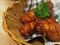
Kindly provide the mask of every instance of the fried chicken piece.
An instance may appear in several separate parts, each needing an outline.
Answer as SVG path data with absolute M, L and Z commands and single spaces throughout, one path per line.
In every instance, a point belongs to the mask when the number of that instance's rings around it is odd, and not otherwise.
M 30 22 L 32 23 L 28 23 L 24 25 L 20 26 L 20 28 L 18 29 L 20 29 L 19 32 L 20 30 L 21 35 L 25 36 L 23 37 L 28 37 L 33 34 L 34 31 L 36 26 L 35 27 L 36 23 L 37 22 Z
M 37 18 L 35 18 L 34 10 L 31 11 L 26 13 L 25 13 L 20 16 L 20 21 L 21 19 L 22 23 L 25 23 L 23 24 L 28 23 L 33 21 Z
M 51 19 L 47 18 L 49 19 L 38 19 L 37 22 L 38 25 L 36 30 L 41 34 L 42 34 L 42 36 L 50 40 L 55 41 L 60 41 L 60 25 L 56 22 Z
M 47 1 L 49 5 L 49 9 L 53 11 L 54 6 L 52 2 L 50 1 L 52 0 L 47 0 Z
M 38 25 L 36 29 L 41 35 L 42 33 L 42 36 L 50 40 L 55 41 L 60 41 L 60 26 L 56 21 L 55 17 L 53 15 L 53 7 L 54 7 L 52 2 L 49 0 L 48 0 L 50 11 L 50 16 L 45 19 L 41 19 L 37 18 L 36 21 Z
M 39 33 L 44 37 L 50 40 L 55 41 L 60 41 L 60 26 L 55 20 L 55 18 L 52 13 L 53 11 L 53 7 L 54 7 L 52 2 L 50 1 L 48 1 L 50 9 L 50 16 L 45 19 L 41 19 L 35 16 L 34 11 L 32 11 L 25 13 L 21 15 L 20 19 L 22 22 L 23 23 L 26 25 L 21 25 L 19 29 L 21 30 L 19 30 L 21 34 L 25 37 L 30 37 L 28 36 L 32 35 L 35 30 L 36 27 L 36 31 Z
M 36 28 L 37 32 L 43 35 L 43 37 L 46 37 L 46 32 L 45 32 L 46 30 L 49 30 L 49 25 L 48 25 L 48 22 L 45 19 L 39 19 L 38 17 L 36 21 L 37 22 L 37 28 Z M 45 31 L 44 30 L 45 30 Z
M 50 1 L 52 0 L 47 0 L 48 4 L 49 4 L 50 16 L 47 18 L 53 19 L 51 20 L 55 21 L 55 16 L 54 18 L 53 12 L 54 4 Z
M 47 38 L 49 38 L 51 40 L 56 41 L 60 41 L 60 25 L 56 22 L 50 19 L 46 19 L 49 24 L 49 30 L 47 32 Z

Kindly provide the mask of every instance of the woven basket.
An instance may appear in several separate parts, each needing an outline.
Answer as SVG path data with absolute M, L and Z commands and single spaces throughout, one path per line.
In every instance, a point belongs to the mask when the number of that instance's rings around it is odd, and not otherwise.
M 18 27 L 21 25 L 22 25 L 19 19 L 20 15 L 22 14 L 27 2 L 27 0 L 20 0 L 15 2 L 10 6 L 8 7 L 7 11 L 5 11 L 2 18 L 3 18 L 3 22 L 2 25 L 4 29 L 4 31 L 6 31 L 9 36 L 12 40 L 16 42 L 20 45 L 37 45 L 37 44 L 34 43 L 38 43 L 38 45 L 40 45 L 44 45 L 39 42 L 31 43 L 29 43 L 25 42 L 23 38 L 20 34 Z

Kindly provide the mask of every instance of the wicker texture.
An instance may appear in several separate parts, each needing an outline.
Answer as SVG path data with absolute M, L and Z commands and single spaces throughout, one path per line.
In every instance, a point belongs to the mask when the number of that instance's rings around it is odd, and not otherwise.
M 21 36 L 18 29 L 19 25 L 21 25 L 21 22 L 19 20 L 20 15 L 22 14 L 25 6 L 26 6 L 27 0 L 21 0 L 23 1 L 18 0 L 20 1 L 15 2 L 10 6 L 8 8 L 6 12 L 4 12 L 3 17 L 3 24 L 2 24 L 4 29 L 8 34 L 11 39 L 19 43 L 19 45 L 24 45 L 22 44 L 28 45 L 30 44 L 27 44 Z

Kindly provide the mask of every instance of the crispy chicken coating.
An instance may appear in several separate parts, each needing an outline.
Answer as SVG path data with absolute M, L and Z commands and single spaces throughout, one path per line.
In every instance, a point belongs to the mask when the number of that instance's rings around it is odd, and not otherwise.
M 32 35 L 33 31 L 34 32 L 36 25 L 35 27 L 36 23 L 37 22 L 30 22 L 32 23 L 28 23 L 24 25 L 21 25 L 19 29 L 21 30 L 19 30 L 22 35 L 26 37 L 30 37 L 28 36 Z
M 20 21 L 21 19 L 22 23 L 25 23 L 23 24 L 28 23 L 34 21 L 36 18 L 34 12 L 33 13 L 34 10 L 31 11 L 26 13 L 25 13 L 20 16 Z
M 56 22 L 51 19 L 47 18 L 49 19 L 43 19 L 45 20 L 41 19 L 37 20 L 38 26 L 37 25 L 37 30 L 41 35 L 42 33 L 42 36 L 50 40 L 55 41 L 60 41 L 60 25 Z
M 53 11 L 53 6 L 54 8 L 53 3 L 50 3 L 52 2 L 48 0 L 49 5 L 50 9 L 50 16 L 45 19 L 43 19 L 36 17 L 33 10 L 29 12 L 22 14 L 20 17 L 21 22 L 25 24 L 23 25 L 21 25 L 19 29 L 19 30 L 22 36 L 23 35 L 24 37 L 28 37 L 33 34 L 35 30 L 39 33 L 45 38 L 53 41 L 60 41 L 60 26 L 55 20 L 55 18 L 52 13 Z
M 47 1 L 49 5 L 50 14 L 49 18 L 50 18 L 55 21 L 55 18 L 53 14 L 53 10 L 54 6 L 52 2 L 50 1 L 52 0 L 47 0 Z
M 46 32 L 43 30 L 49 30 L 49 26 L 47 21 L 45 19 L 41 19 L 37 18 L 36 23 L 37 21 L 37 29 L 36 27 L 37 32 L 43 35 L 43 37 L 46 37 Z
M 60 25 L 56 22 L 50 19 L 46 19 L 49 24 L 49 28 L 50 27 L 48 31 L 47 32 L 47 36 L 48 34 L 47 38 L 54 41 L 60 41 Z

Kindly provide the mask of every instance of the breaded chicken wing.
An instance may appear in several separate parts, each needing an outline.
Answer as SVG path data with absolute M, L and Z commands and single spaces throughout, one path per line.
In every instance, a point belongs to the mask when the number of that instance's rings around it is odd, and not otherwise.
M 36 23 L 37 22 L 30 22 L 32 23 L 28 23 L 24 25 L 21 25 L 19 29 L 21 30 L 19 30 L 22 35 L 26 37 L 28 37 L 33 34 L 34 31 L 36 26 L 35 27 Z
M 49 30 L 49 26 L 47 21 L 45 19 L 41 19 L 37 18 L 36 23 L 37 21 L 37 29 L 36 27 L 37 32 L 43 35 L 43 37 L 46 37 L 46 32 L 43 30 Z
M 42 36 L 50 40 L 55 41 L 60 41 L 60 25 L 56 22 L 51 19 L 47 18 L 49 19 L 43 19 L 45 20 L 41 19 L 40 19 L 36 22 L 38 23 L 37 30 L 41 35 L 42 33 Z
M 20 20 L 23 21 L 21 22 L 25 24 L 26 23 L 34 21 L 36 19 L 35 16 L 33 9 L 32 11 L 25 13 L 20 16 Z
M 60 25 L 56 22 L 50 19 L 46 19 L 49 24 L 49 30 L 47 32 L 47 38 L 49 38 L 51 40 L 56 41 L 60 41 Z

